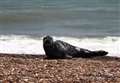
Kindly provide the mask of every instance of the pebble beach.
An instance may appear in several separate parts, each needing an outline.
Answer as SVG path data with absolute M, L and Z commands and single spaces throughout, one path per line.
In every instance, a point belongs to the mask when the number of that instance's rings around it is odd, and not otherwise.
M 0 54 L 0 83 L 119 83 L 120 81 L 120 58 L 116 57 L 109 57 L 109 56 L 93 58 L 82 58 L 64 59 L 45 59 L 44 55 L 34 55 L 16 54 Z

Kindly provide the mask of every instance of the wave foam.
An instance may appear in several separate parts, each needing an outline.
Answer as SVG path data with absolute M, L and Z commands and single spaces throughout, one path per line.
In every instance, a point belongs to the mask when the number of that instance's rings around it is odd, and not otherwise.
M 33 38 L 28 36 L 18 36 L 14 35 L 8 36 L 1 35 L 0 38 L 0 53 L 11 53 L 26 54 L 45 54 L 44 49 L 43 51 L 43 46 L 42 37 Z M 107 55 L 112 56 L 119 56 L 120 58 L 120 37 L 112 37 L 96 38 L 80 38 L 64 37 L 54 37 L 55 40 L 61 40 L 67 42 L 71 44 L 79 47 L 84 48 L 91 50 L 105 50 L 109 52 L 109 54 Z

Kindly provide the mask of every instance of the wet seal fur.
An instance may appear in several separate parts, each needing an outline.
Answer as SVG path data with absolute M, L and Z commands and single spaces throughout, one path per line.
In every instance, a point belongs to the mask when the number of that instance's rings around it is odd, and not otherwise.
M 47 36 L 43 38 L 43 45 L 47 58 L 54 59 L 58 59 L 73 58 L 78 57 L 85 58 L 89 58 L 101 56 L 104 56 L 108 54 L 108 52 L 102 50 L 94 51 L 90 51 L 90 50 L 77 47 L 74 46 L 67 43 L 63 41 L 57 40 L 58 41 L 53 41 L 53 38 L 51 36 Z

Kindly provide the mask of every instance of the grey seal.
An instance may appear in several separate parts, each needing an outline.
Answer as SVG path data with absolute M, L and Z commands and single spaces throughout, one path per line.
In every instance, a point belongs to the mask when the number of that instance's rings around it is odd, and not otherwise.
M 59 40 L 53 41 L 53 38 L 51 36 L 47 36 L 43 38 L 43 47 L 45 51 L 47 58 L 54 59 L 58 59 L 73 58 L 78 57 L 85 58 L 89 58 L 101 56 L 104 56 L 108 54 L 109 53 L 103 50 L 93 51 L 86 49 L 77 47 L 63 41 Z

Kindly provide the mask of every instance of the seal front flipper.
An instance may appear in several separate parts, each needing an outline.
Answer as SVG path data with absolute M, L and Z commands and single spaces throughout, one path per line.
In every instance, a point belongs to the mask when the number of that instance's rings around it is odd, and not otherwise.
M 72 59 L 72 56 L 68 55 L 65 55 L 65 58 L 68 59 Z
M 65 59 L 71 59 L 73 57 L 69 55 L 68 55 L 66 47 L 65 48 L 64 44 L 60 43 L 62 42 L 56 41 L 55 40 L 54 45 L 55 51 L 58 57 L 62 59 L 65 58 L 63 59 L 67 58 Z

